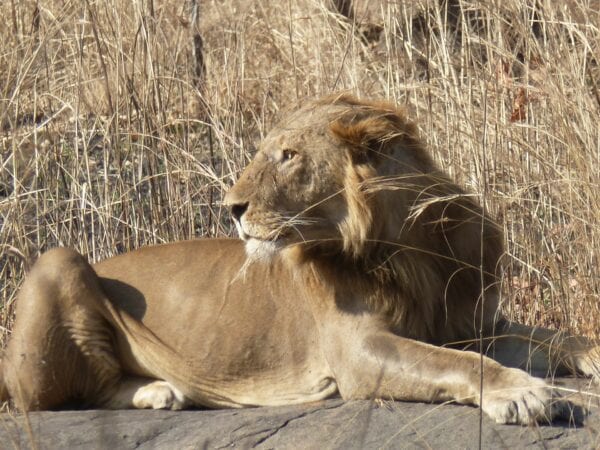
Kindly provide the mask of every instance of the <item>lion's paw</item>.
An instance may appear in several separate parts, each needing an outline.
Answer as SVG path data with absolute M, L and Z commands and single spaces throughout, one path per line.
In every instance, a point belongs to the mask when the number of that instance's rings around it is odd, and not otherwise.
M 504 369 L 496 381 L 487 386 L 484 384 L 482 407 L 485 413 L 498 423 L 529 425 L 541 422 L 549 422 L 556 417 L 561 417 L 567 414 L 568 407 L 544 380 L 533 377 L 518 369 Z
M 595 346 L 586 352 L 575 356 L 576 367 L 578 371 L 584 375 L 592 377 L 593 381 L 600 384 L 600 346 Z
M 138 389 L 135 393 L 133 399 L 133 407 L 140 409 L 150 408 L 153 409 L 163 409 L 180 410 L 184 408 L 186 404 L 184 395 L 177 389 L 169 383 L 165 381 L 155 381 Z

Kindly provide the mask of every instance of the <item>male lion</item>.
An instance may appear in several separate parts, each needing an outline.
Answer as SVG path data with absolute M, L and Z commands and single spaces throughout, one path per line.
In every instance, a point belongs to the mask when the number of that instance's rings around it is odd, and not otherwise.
M 90 266 L 80 254 L 60 247 L 41 256 L 22 287 L 18 300 L 14 330 L 0 368 L 0 392 L 23 410 L 50 409 L 72 402 L 107 408 L 183 408 L 187 406 L 232 407 L 291 404 L 322 399 L 338 393 L 345 399 L 383 398 L 431 402 L 449 401 L 478 405 L 497 422 L 528 424 L 562 415 L 566 409 L 543 380 L 531 377 L 524 369 L 543 375 L 568 372 L 597 376 L 598 351 L 584 339 L 508 322 L 499 314 L 497 272 L 502 249 L 502 233 L 473 198 L 451 181 L 435 166 L 404 113 L 389 104 L 361 101 L 342 94 L 307 103 L 288 117 L 267 136 L 255 158 L 226 196 L 242 240 L 208 239 L 143 248 Z M 468 342 L 489 356 L 439 345 L 459 345 Z

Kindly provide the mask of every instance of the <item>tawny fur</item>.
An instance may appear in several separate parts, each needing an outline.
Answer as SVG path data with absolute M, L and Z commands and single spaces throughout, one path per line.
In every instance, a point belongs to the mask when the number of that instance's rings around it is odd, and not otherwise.
M 520 369 L 543 375 L 572 372 L 598 377 L 598 350 L 586 339 L 508 322 L 499 312 L 498 276 L 503 252 L 501 232 L 475 198 L 455 184 L 434 163 L 404 111 L 386 103 L 363 101 L 343 94 L 305 103 L 276 126 L 265 138 L 256 157 L 227 195 L 241 239 L 201 240 L 144 248 L 90 266 L 78 253 L 58 248 L 42 256 L 27 278 L 18 299 L 16 323 L 0 367 L 0 398 L 11 397 L 22 410 L 58 408 L 70 401 L 107 408 L 181 408 L 190 406 L 235 407 L 297 403 L 317 400 L 339 393 L 344 399 L 377 397 L 416 401 L 448 401 L 478 405 L 497 422 L 528 424 L 566 414 L 563 403 L 546 383 Z M 458 348 L 479 349 L 485 356 Z M 481 382 L 485 393 L 483 403 L 480 398 Z

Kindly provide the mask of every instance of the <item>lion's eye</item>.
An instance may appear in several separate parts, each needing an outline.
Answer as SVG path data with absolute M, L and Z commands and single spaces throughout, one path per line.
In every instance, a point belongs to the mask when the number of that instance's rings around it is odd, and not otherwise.
M 282 152 L 282 162 L 290 161 L 291 160 L 295 157 L 296 157 L 298 153 L 296 151 L 289 149 L 284 149 Z

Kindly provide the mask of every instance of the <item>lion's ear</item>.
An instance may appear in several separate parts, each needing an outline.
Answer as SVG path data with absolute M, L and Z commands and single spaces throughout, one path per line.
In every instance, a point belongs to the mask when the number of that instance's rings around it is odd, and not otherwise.
M 381 159 L 393 153 L 393 147 L 404 144 L 410 146 L 418 141 L 415 125 L 407 121 L 403 113 L 397 110 L 371 110 L 364 114 L 348 118 L 341 118 L 331 123 L 330 128 L 333 134 L 339 139 L 350 145 L 352 158 L 355 164 L 371 163 L 376 165 Z

